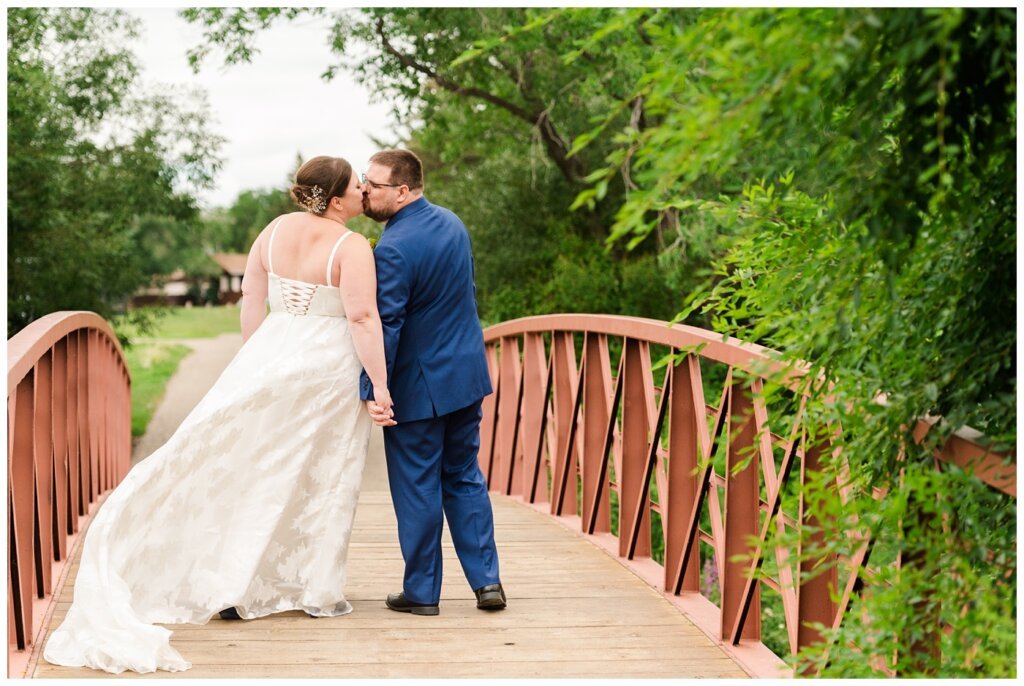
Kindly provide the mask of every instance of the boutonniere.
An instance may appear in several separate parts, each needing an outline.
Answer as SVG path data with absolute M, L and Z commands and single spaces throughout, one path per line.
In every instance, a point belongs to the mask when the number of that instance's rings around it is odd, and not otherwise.
M 375 237 L 367 238 L 372 251 L 373 250 L 374 250 L 377 244 L 379 239 Z

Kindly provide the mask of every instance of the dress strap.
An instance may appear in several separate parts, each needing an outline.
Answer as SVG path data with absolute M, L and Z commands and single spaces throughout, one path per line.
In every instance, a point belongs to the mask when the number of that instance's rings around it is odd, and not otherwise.
M 326 283 L 328 287 L 332 286 L 331 280 L 332 268 L 337 251 L 345 239 L 352 234 L 352 231 L 348 231 L 338 239 L 333 248 L 326 266 Z
M 272 228 L 271 235 L 268 247 L 268 264 L 270 273 L 275 273 L 273 268 L 272 259 L 272 250 L 274 238 L 278 227 L 284 219 L 284 214 L 277 221 Z

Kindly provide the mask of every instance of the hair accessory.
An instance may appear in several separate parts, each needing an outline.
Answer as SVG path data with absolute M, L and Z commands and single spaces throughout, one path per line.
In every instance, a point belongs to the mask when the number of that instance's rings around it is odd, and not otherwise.
M 315 184 L 311 187 L 310 194 L 306 199 L 304 204 L 307 209 L 316 214 L 321 214 L 327 209 L 327 203 L 324 197 L 324 190 Z

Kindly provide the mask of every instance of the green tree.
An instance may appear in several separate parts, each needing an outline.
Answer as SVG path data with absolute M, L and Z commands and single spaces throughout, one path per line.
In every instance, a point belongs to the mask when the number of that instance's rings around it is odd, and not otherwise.
M 131 222 L 130 235 L 136 245 L 134 251 L 138 255 L 141 272 L 151 276 L 165 276 L 180 268 L 190 277 L 210 277 L 219 275 L 219 271 L 209 257 L 211 247 L 206 224 L 198 218 L 182 220 L 170 216 L 150 215 L 140 215 Z
M 108 318 L 136 288 L 147 281 L 145 241 L 139 239 L 137 217 L 155 214 L 186 222 L 198 218 L 194 191 L 208 185 L 218 164 L 214 154 L 220 140 L 207 132 L 205 105 L 193 94 L 169 92 L 148 96 L 140 86 L 135 60 L 128 46 L 137 34 L 136 22 L 116 10 L 25 8 L 8 10 L 8 331 L 11 335 L 39 316 L 63 309 L 92 310 Z
M 615 105 L 641 74 L 647 39 L 641 26 L 624 37 L 614 50 L 588 51 L 585 44 L 596 24 L 617 17 L 614 10 L 596 9 L 578 13 L 524 9 L 482 9 L 377 8 L 334 13 L 331 43 L 339 61 L 326 67 L 327 78 L 345 68 L 392 106 L 397 120 L 411 135 L 399 143 L 416 151 L 426 162 L 428 197 L 455 210 L 466 223 L 474 240 L 481 316 L 490 321 L 556 310 L 638 313 L 630 308 L 641 299 L 644 312 L 668 318 L 682 304 L 670 285 L 692 281 L 692 269 L 670 270 L 675 264 L 648 272 L 642 297 L 624 277 L 651 267 L 657 247 L 643 246 L 633 253 L 617 248 L 601 258 L 576 250 L 581 240 L 599 244 L 606 236 L 625 184 L 613 179 L 579 212 L 568 211 L 576 195 L 587 188 L 588 167 L 600 162 L 610 146 L 603 141 L 571 154 L 572 140 L 590 130 L 592 117 Z M 206 41 L 192 52 L 197 64 L 206 57 L 212 44 L 225 47 L 228 64 L 248 60 L 253 53 L 253 37 L 276 21 L 296 18 L 302 11 L 269 8 L 230 10 L 216 8 L 185 10 L 184 16 L 204 26 Z M 642 101 L 617 113 L 616 123 L 646 122 Z M 576 50 L 578 59 L 566 62 L 563 54 Z
M 681 26 L 669 16 L 622 11 L 623 22 L 594 31 L 596 45 L 611 50 L 630 24 L 643 21 L 653 45 L 644 74 L 619 106 L 642 97 L 659 123 L 618 133 L 596 183 L 625 173 L 635 182 L 618 211 L 611 238 L 642 246 L 665 218 L 675 212 L 684 246 L 708 242 L 708 232 L 727 238 L 713 251 L 715 268 L 680 318 L 703 312 L 717 330 L 766 345 L 811 364 L 810 378 L 831 384 L 808 384 L 811 399 L 804 422 L 818 440 L 835 436 L 858 496 L 843 506 L 829 485 L 811 486 L 805 494 L 823 521 L 858 522 L 878 537 L 874 562 L 883 572 L 859 602 L 871 624 L 849 614 L 828 655 L 813 649 L 800 656 L 834 676 L 871 676 L 871 656 L 886 660 L 900 675 L 1016 676 L 1016 504 L 957 469 L 935 470 L 931 451 L 963 424 L 983 430 L 996 449 L 1016 445 L 1015 280 L 1016 19 L 1014 10 L 698 10 Z M 815 560 L 824 552 L 852 553 L 857 541 L 840 537 L 823 550 L 805 539 L 803 555 Z M 943 417 L 921 445 L 909 434 L 919 416 Z M 942 625 L 940 658 L 921 652 L 918 643 Z M 899 570 L 888 564 L 898 554 L 916 562 Z M 610 135 L 598 126 L 581 144 Z M 883 501 L 871 497 L 872 488 L 887 489 Z
M 292 200 L 288 190 L 293 182 L 295 173 L 305 161 L 297 154 L 292 171 L 284 178 L 281 187 L 245 190 L 241 192 L 228 208 L 213 208 L 203 213 L 201 227 L 207 252 L 248 252 L 259 233 L 277 216 L 299 210 Z M 359 217 L 349 222 L 349 227 L 369 237 L 380 236 L 381 227 L 377 223 L 364 217 Z
M 247 252 L 258 235 L 271 220 L 281 214 L 297 210 L 285 189 L 268 189 L 264 190 L 247 190 L 240 193 L 233 204 L 222 213 L 223 232 L 217 235 L 217 246 L 219 250 L 231 252 Z

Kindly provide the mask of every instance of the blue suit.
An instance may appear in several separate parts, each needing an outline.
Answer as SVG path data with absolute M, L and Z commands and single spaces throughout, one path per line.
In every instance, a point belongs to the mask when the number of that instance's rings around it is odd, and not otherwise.
M 383 429 L 390 486 L 398 523 L 400 545 L 406 565 L 403 590 L 408 600 L 425 604 L 438 604 L 442 577 L 441 532 L 446 516 L 459 559 L 472 589 L 500 582 L 491 508 L 486 482 L 478 466 L 479 430 L 482 398 L 492 392 L 482 333 L 476 307 L 473 258 L 467 229 L 455 214 L 420 197 L 390 218 L 374 250 L 378 284 L 378 307 L 383 327 L 388 379 L 397 425 Z M 371 383 L 364 372 L 359 390 L 362 400 L 373 399 Z

